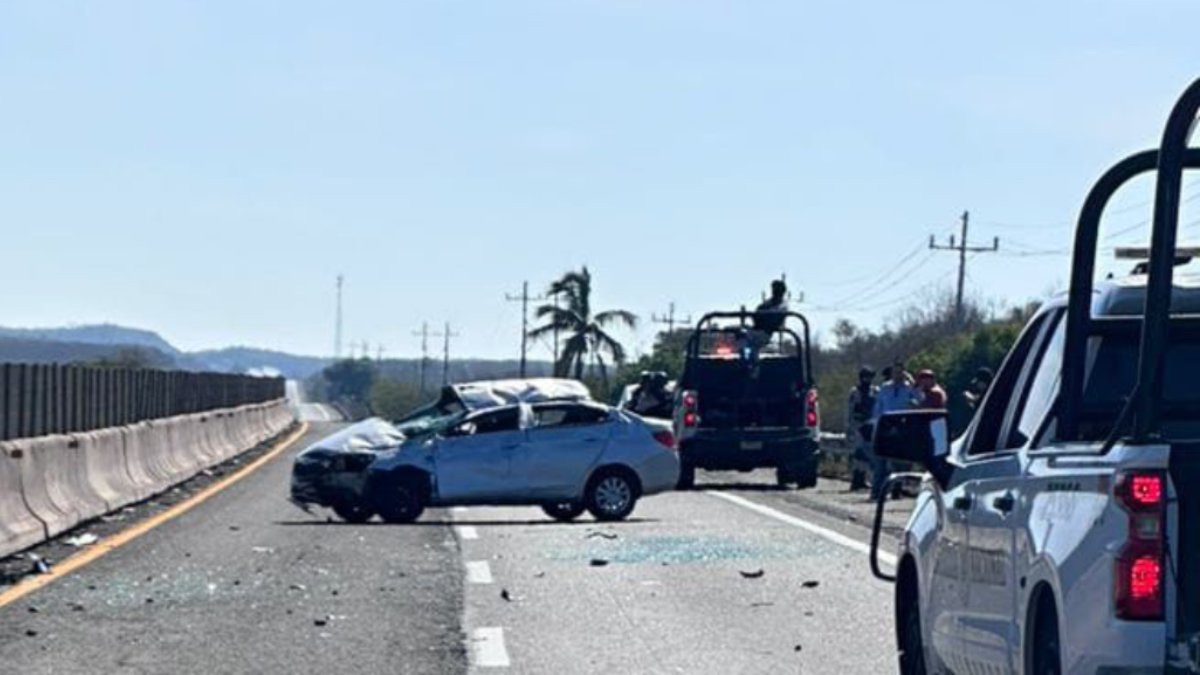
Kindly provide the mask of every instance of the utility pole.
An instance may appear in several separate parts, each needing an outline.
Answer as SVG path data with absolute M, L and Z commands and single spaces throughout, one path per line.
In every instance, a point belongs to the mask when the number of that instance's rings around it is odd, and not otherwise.
M 529 296 L 529 286 L 528 281 L 525 281 L 520 295 L 505 294 L 506 300 L 512 302 L 518 301 L 522 303 L 522 329 L 519 376 L 523 379 L 526 377 L 527 355 L 528 346 L 527 341 L 529 331 L 528 320 L 528 304 L 530 300 L 538 301 L 546 298 L 540 295 L 535 297 Z
M 383 359 L 383 355 L 386 350 L 386 348 L 382 343 L 378 344 L 377 343 L 376 358 L 377 363 L 382 363 Z
M 445 331 L 440 335 L 444 338 L 443 361 L 443 388 L 449 384 L 449 373 L 450 343 L 451 339 L 461 335 L 452 331 L 449 322 L 445 322 Z
M 342 301 L 342 291 L 344 279 L 343 275 L 338 274 L 336 278 L 336 309 L 334 354 L 335 360 L 340 359 L 341 355 L 342 345 L 343 316 Z
M 668 312 L 663 317 L 656 314 L 652 314 L 651 318 L 654 323 L 662 324 L 667 326 L 667 336 L 673 335 L 676 322 L 688 325 L 694 320 L 689 316 L 685 318 L 676 319 L 675 313 L 676 309 L 675 304 L 672 300 L 669 304 Z
M 935 237 L 931 234 L 929 248 L 933 250 L 957 251 L 959 255 L 959 261 L 958 278 L 955 311 L 957 321 L 961 324 L 964 320 L 964 294 L 967 253 L 995 252 L 999 250 L 999 238 L 995 237 L 991 246 L 987 247 L 969 246 L 968 241 L 969 211 L 964 211 L 961 217 L 961 241 L 956 243 L 954 236 L 949 236 L 948 245 L 938 245 L 935 241 Z
M 419 365 L 420 393 L 424 394 L 426 390 L 426 378 L 428 358 L 428 339 L 430 336 L 428 322 L 423 322 L 421 331 L 411 333 L 415 336 L 421 337 L 421 359 Z

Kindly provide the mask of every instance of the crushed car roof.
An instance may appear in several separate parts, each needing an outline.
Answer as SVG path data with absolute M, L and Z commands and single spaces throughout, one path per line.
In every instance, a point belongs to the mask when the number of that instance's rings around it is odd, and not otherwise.
M 575 380 L 555 378 L 531 378 L 472 382 L 450 385 L 458 398 L 468 410 L 478 410 L 517 403 L 531 403 L 555 400 L 569 400 L 584 401 L 591 400 L 590 392 L 585 385 Z

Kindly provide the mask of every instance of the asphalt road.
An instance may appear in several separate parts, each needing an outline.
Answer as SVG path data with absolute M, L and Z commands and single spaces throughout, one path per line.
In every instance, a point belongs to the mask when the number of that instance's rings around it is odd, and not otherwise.
M 77 572 L 0 609 L 0 672 L 25 674 L 124 673 L 460 673 L 467 667 L 459 626 L 463 586 L 457 544 L 448 527 L 348 526 L 312 518 L 286 501 L 291 455 L 332 427 L 318 425 L 290 451 L 188 513 L 153 530 Z
M 857 522 L 816 513 L 794 500 L 796 493 L 769 489 L 770 473 L 709 475 L 699 491 L 651 497 L 641 502 L 631 522 L 608 525 L 585 519 L 570 525 L 552 523 L 535 508 L 474 508 L 453 510 L 467 580 L 464 626 L 475 674 L 499 670 L 526 673 L 894 673 L 891 587 L 870 577 L 865 556 L 852 544 L 867 541 L 867 530 Z M 849 496 L 866 514 L 870 509 L 864 497 Z
M 193 510 L 0 611 L 0 671 L 18 673 L 489 673 L 894 673 L 890 587 L 869 577 L 863 550 L 871 506 L 863 496 L 846 494 L 843 484 L 823 483 L 817 491 L 777 491 L 770 473 L 703 475 L 700 490 L 643 499 L 630 522 L 601 525 L 586 517 L 571 525 L 552 522 L 536 508 L 479 508 L 429 511 L 416 526 L 347 525 L 310 517 L 286 502 L 291 455 L 334 426 L 318 425 L 290 451 Z M 906 504 L 889 508 L 889 523 L 900 523 Z

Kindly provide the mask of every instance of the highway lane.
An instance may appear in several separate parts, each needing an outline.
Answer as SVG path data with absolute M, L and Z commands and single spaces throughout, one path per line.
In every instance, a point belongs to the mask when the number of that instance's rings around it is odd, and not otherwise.
M 866 527 L 812 511 L 793 501 L 794 493 L 762 488 L 762 474 L 741 475 L 733 487 L 725 474 L 705 478 L 733 500 L 702 491 L 655 496 L 640 502 L 633 522 L 601 525 L 585 518 L 574 524 L 555 524 L 534 508 L 475 508 L 454 510 L 466 580 L 464 625 L 475 674 L 503 670 L 524 673 L 894 673 L 891 587 L 870 577 L 863 553 L 834 540 L 867 541 Z M 811 527 L 805 530 L 790 522 L 798 517 Z
M 286 397 L 299 421 L 325 423 L 342 421 L 342 416 L 332 405 L 308 402 L 302 382 L 295 380 L 287 380 L 285 384 Z
M 123 673 L 460 673 L 467 661 L 459 626 L 462 584 L 456 542 L 447 526 L 404 527 L 335 525 L 307 515 L 286 501 L 291 456 L 332 427 L 314 424 L 314 429 L 289 452 L 182 516 L 155 529 L 88 566 L 0 610 L 0 671 L 26 674 Z

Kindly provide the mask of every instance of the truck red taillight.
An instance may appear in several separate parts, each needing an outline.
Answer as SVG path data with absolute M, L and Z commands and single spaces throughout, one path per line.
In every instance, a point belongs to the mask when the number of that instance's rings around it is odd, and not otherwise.
M 693 428 L 697 426 L 699 422 L 698 407 L 698 394 L 694 391 L 689 390 L 682 393 L 683 416 L 683 426 L 686 428 Z
M 1164 535 L 1164 522 L 1166 483 L 1165 475 L 1160 472 L 1138 471 L 1121 474 L 1116 485 L 1115 496 L 1129 517 L 1127 541 L 1117 558 L 1115 566 L 1115 605 L 1117 618 L 1135 621 L 1159 621 L 1163 619 L 1165 590 Z
M 805 423 L 807 427 L 815 428 L 819 427 L 820 422 L 819 403 L 819 398 L 818 391 L 814 388 L 810 388 L 805 396 Z

